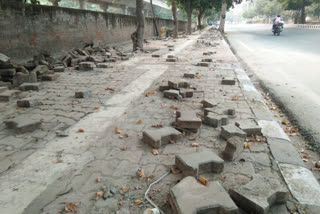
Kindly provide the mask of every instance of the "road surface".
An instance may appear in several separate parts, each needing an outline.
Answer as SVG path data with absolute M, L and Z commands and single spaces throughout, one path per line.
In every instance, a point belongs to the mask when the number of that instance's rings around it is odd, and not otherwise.
M 318 143 L 320 142 L 320 41 L 320 30 L 303 29 L 291 27 L 287 27 L 280 36 L 273 36 L 270 25 L 232 25 L 227 27 L 226 34 L 231 45 L 238 56 L 248 67 L 264 84 L 270 92 L 292 115 L 306 132 L 311 134 Z

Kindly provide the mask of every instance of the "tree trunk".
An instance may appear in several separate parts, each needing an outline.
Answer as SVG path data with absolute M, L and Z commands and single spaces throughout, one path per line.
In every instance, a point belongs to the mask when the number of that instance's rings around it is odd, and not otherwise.
M 172 0 L 171 5 L 172 3 L 172 11 L 174 23 L 173 36 L 174 39 L 176 39 L 178 34 L 178 24 L 177 15 L 176 4 L 175 0 Z
M 150 0 L 150 4 L 153 20 L 154 25 L 155 29 L 155 33 L 158 38 L 159 34 L 159 33 L 155 17 L 154 9 L 153 8 L 153 4 L 152 0 Z
M 201 18 L 201 13 L 199 12 L 197 12 L 198 24 L 198 30 L 201 30 L 202 25 L 201 20 L 202 16 Z
M 187 18 L 188 16 L 187 21 L 187 34 L 191 34 L 191 30 L 192 18 L 192 11 L 191 4 L 191 0 L 186 0 L 187 2 L 186 1 L 186 6 Z
M 144 42 L 143 38 L 144 34 L 144 4 L 143 6 L 144 1 L 142 0 L 136 0 L 136 12 L 137 28 L 135 32 L 133 33 L 132 33 L 131 37 L 133 44 L 133 51 L 139 50 L 137 49 L 143 50 L 143 46 Z
M 219 27 L 219 31 L 222 33 L 224 33 L 225 23 L 226 16 L 227 2 L 226 0 L 223 0 L 222 4 L 221 13 L 220 23 Z
M 300 22 L 301 24 L 305 24 L 306 23 L 305 20 L 306 19 L 305 14 L 305 6 L 306 0 L 302 0 L 302 4 L 301 13 Z

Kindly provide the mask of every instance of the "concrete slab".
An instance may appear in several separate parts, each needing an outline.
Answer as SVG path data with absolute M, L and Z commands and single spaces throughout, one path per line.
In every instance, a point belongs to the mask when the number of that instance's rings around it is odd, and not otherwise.
M 209 150 L 205 149 L 205 150 L 199 152 L 183 154 L 180 154 L 176 156 L 175 162 L 178 167 L 182 171 L 184 175 L 197 177 L 203 173 L 211 173 L 209 172 L 219 173 L 223 171 L 224 166 L 224 162 L 218 155 L 213 152 Z
M 301 204 L 315 206 L 319 207 L 318 211 L 319 209 L 320 211 L 320 186 L 317 180 L 313 175 L 312 172 L 305 168 L 300 166 L 296 166 L 289 164 L 279 164 L 280 171 L 284 178 L 288 186 L 291 193 L 296 200 Z
M 175 214 L 208 214 L 213 213 L 234 214 L 238 214 L 239 212 L 238 208 L 235 204 L 222 186 L 217 181 L 209 183 L 207 187 L 197 182 L 196 178 L 190 177 L 186 177 L 171 189 L 169 196 L 169 201 L 172 208 Z
M 283 139 L 289 141 L 290 141 L 289 137 L 288 137 L 279 124 L 275 121 L 259 120 L 258 123 L 262 130 L 261 130 L 263 135 L 266 137 L 275 138 Z
M 285 140 L 274 138 L 267 137 L 267 143 L 269 144 L 272 155 L 277 162 L 282 163 L 290 164 L 300 166 L 305 167 L 304 163 L 295 148 L 292 144 L 291 142 Z

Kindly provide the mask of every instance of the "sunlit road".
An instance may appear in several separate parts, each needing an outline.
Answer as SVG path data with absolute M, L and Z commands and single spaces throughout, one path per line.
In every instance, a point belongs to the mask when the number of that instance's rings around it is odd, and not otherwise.
M 287 27 L 280 36 L 273 36 L 271 30 L 271 26 L 263 25 L 231 25 L 226 28 L 227 37 L 231 44 L 237 54 L 249 68 L 252 71 L 262 80 L 273 94 L 290 110 L 301 125 L 312 132 L 319 143 L 320 141 L 320 30 L 314 30 L 294 28 Z

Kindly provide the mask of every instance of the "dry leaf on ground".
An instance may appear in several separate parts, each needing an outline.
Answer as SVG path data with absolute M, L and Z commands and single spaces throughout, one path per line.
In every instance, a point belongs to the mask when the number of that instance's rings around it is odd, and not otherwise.
M 199 143 L 192 143 L 192 147 L 199 147 L 200 146 Z
M 143 203 L 143 201 L 139 199 L 136 199 L 135 202 L 136 205 L 139 205 Z
M 159 154 L 158 150 L 154 149 L 152 149 L 152 154 L 154 155 L 158 155 Z
M 64 209 L 66 212 L 75 212 L 77 208 L 77 205 L 73 203 L 71 203 L 65 202 L 66 205 Z
M 80 132 L 78 133 L 83 132 L 84 132 L 84 129 L 80 128 L 80 130 L 79 128 L 77 132 Z
M 239 97 L 238 96 L 234 96 L 232 99 L 232 101 L 238 101 L 239 99 Z
M 207 179 L 203 176 L 200 175 L 198 178 L 199 182 L 206 186 L 208 185 L 208 179 Z
M 162 128 L 164 126 L 160 124 L 157 125 L 152 125 L 153 128 Z
M 144 178 L 145 177 L 144 172 L 144 170 L 142 169 L 138 169 L 136 173 L 136 175 L 140 178 Z
M 99 110 L 100 108 L 101 107 L 96 107 L 98 106 L 94 107 L 95 110 Z
M 115 129 L 115 131 L 117 134 L 121 134 L 122 130 L 121 132 L 121 128 L 120 130 L 117 126 Z
M 245 148 L 243 149 L 250 149 L 251 145 L 250 143 L 246 142 L 245 142 L 243 147 Z
M 172 140 L 168 142 L 171 144 L 175 144 L 175 141 Z
M 195 141 L 197 138 L 198 137 L 190 137 L 189 140 Z
M 284 119 L 281 123 L 284 125 L 289 125 L 289 121 L 285 120 Z
M 173 174 L 178 174 L 182 172 L 178 169 L 174 168 L 170 168 L 170 169 Z
M 126 151 L 128 148 L 129 147 L 125 146 L 121 148 L 122 151 Z
M 97 194 L 90 199 L 94 200 L 97 200 L 101 198 L 104 194 L 104 191 L 100 190 L 95 193 Z
M 123 193 L 125 193 L 129 191 L 130 189 L 130 187 L 128 186 L 122 186 L 121 189 Z
M 97 177 L 96 180 L 97 184 L 98 183 L 101 181 L 100 177 Z
M 142 124 L 142 120 L 138 120 L 137 122 L 138 124 Z

